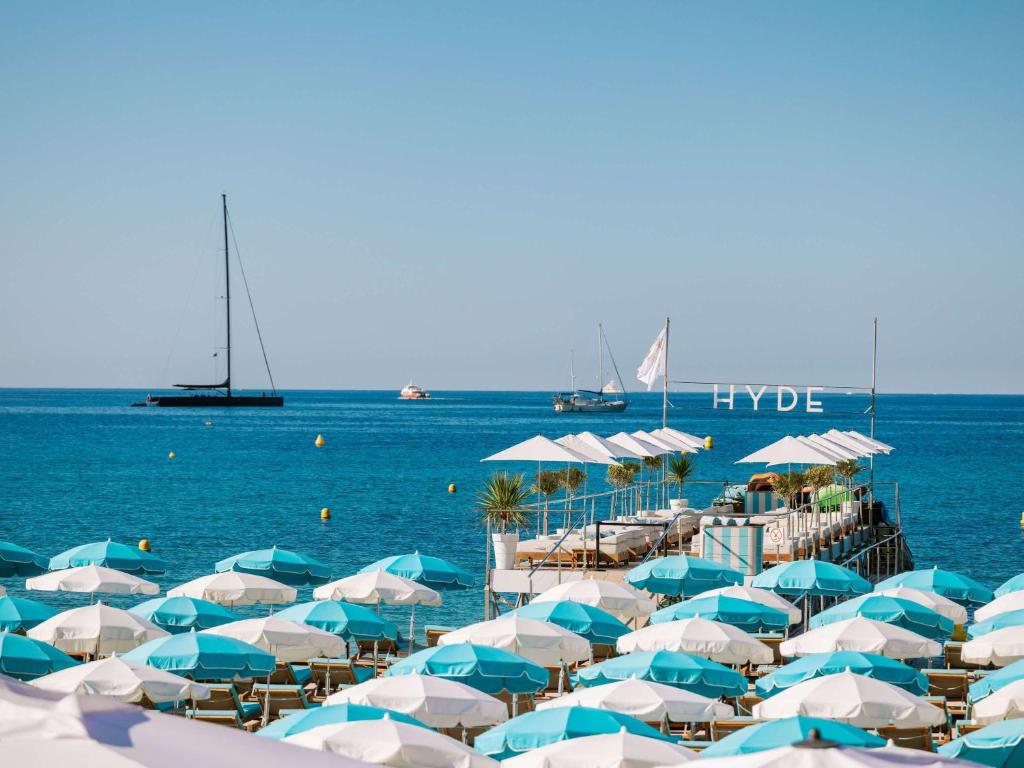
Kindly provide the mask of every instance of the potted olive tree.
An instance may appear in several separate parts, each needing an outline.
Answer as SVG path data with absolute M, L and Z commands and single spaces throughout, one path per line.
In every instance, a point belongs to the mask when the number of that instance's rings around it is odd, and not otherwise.
M 683 497 L 683 486 L 692 476 L 695 468 L 693 462 L 688 454 L 682 453 L 669 459 L 668 469 L 669 479 L 678 486 L 678 497 L 670 500 L 670 507 L 673 512 L 679 513 L 688 506 L 688 500 Z
M 548 534 L 549 524 L 549 512 L 550 498 L 561 488 L 561 473 L 557 471 L 546 470 L 537 472 L 536 479 L 530 491 L 544 496 L 543 526 L 542 527 L 544 536 Z
M 526 525 L 526 515 L 521 506 L 531 494 L 522 474 L 511 475 L 506 472 L 496 472 L 486 481 L 478 496 L 477 505 L 481 515 L 481 521 L 489 526 L 494 549 L 495 569 L 510 569 L 514 567 L 519 537 L 518 529 Z

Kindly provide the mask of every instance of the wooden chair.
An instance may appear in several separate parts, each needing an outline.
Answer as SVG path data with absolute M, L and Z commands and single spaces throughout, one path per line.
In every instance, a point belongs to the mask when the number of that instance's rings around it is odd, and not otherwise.
M 928 751 L 933 751 L 933 742 L 930 728 L 922 728 L 904 729 L 892 727 L 878 728 L 878 733 L 881 738 L 892 741 L 893 745 L 898 747 Z
M 727 736 L 749 726 L 759 723 L 761 720 L 748 716 L 739 716 L 725 720 L 719 720 L 711 722 L 711 741 L 718 741 Z

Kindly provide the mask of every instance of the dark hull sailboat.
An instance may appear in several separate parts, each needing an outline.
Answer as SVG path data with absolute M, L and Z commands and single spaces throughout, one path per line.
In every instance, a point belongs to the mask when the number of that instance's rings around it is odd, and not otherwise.
M 225 284 L 227 377 L 221 384 L 174 384 L 176 388 L 196 393 L 156 397 L 148 396 L 144 404 L 166 407 L 221 408 L 230 407 L 282 407 L 285 399 L 275 391 L 268 363 L 267 370 L 272 388 L 271 394 L 251 395 L 242 395 L 234 393 L 231 386 L 231 329 L 229 248 L 226 194 L 222 194 L 222 204 L 224 227 Z M 262 340 L 257 322 L 256 328 L 262 350 Z M 263 348 L 263 355 L 266 363 L 266 352 Z

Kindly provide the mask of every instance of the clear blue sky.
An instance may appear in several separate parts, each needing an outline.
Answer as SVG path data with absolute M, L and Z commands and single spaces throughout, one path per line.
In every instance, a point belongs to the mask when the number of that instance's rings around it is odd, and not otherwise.
M 429 388 L 558 388 L 566 386 L 568 349 L 575 348 L 581 384 L 595 379 L 595 323 L 603 320 L 627 384 L 666 314 L 673 316 L 672 373 L 681 378 L 867 383 L 870 373 L 870 317 L 881 317 L 880 386 L 886 391 L 1024 392 L 1024 215 L 1024 4 L 1017 2 L 298 3 L 0 2 L 0 106 L 0 386 L 158 386 L 210 375 L 215 334 L 219 193 L 226 191 L 277 383 L 283 387 L 398 388 L 412 376 Z M 237 384 L 265 387 L 246 306 L 237 303 Z

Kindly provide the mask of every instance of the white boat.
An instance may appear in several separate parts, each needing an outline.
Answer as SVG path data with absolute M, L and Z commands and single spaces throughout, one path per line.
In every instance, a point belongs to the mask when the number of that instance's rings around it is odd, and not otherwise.
M 601 393 L 612 394 L 623 394 L 623 390 L 614 379 L 610 379 L 601 389 Z
M 576 389 L 573 356 L 571 352 L 570 357 L 570 371 L 571 391 L 555 393 L 552 398 L 554 411 L 562 413 L 619 413 L 626 409 L 628 402 L 624 397 L 605 398 L 605 394 L 625 394 L 619 377 L 619 385 L 615 387 L 615 378 L 598 390 Z M 604 379 L 603 354 L 607 341 L 603 333 L 603 327 L 599 324 L 599 366 L 598 383 Z M 609 345 L 608 350 L 617 378 L 618 372 Z
M 428 399 L 432 396 L 422 388 L 411 381 L 400 391 L 399 399 L 413 400 Z

